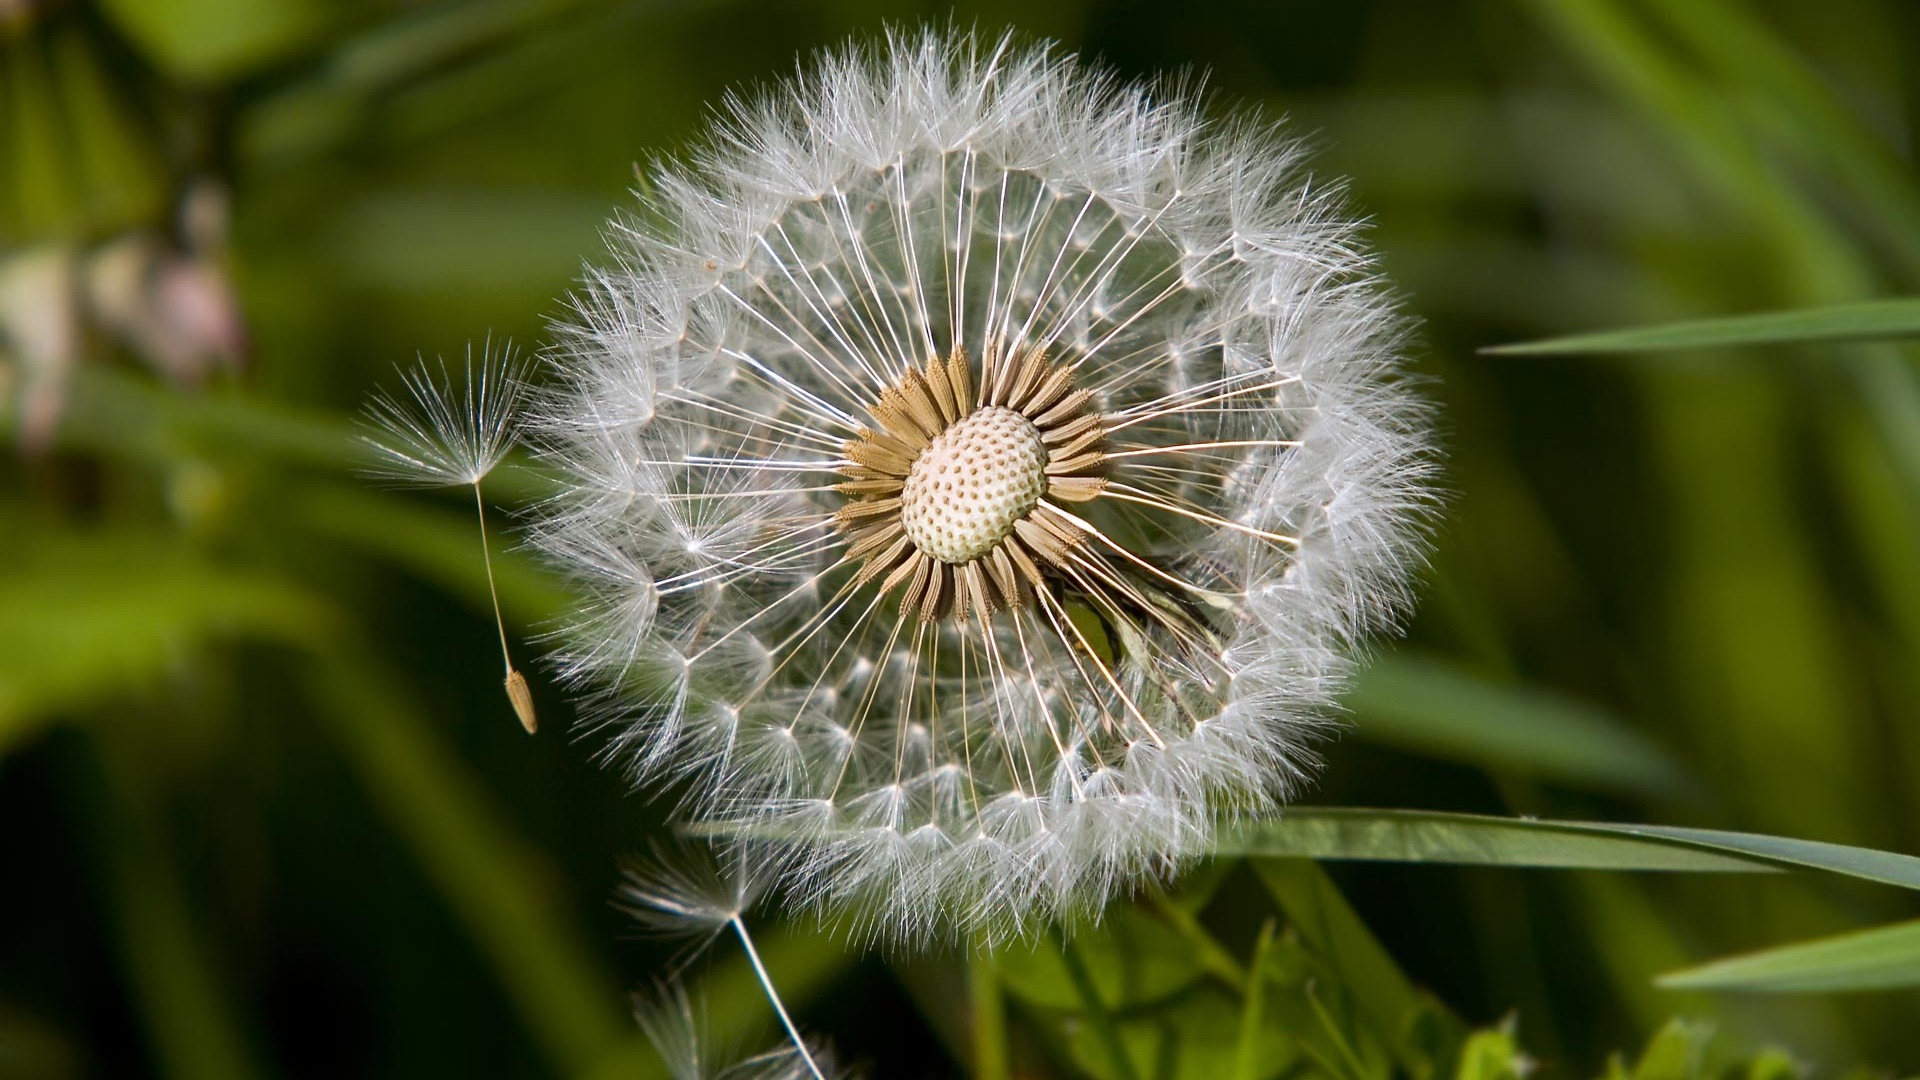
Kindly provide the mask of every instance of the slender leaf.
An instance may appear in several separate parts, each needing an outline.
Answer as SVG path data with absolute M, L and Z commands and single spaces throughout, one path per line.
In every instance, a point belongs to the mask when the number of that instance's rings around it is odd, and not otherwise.
M 1887 300 L 1687 321 L 1650 326 L 1580 334 L 1484 348 L 1482 352 L 1494 355 L 1550 355 L 1642 352 L 1667 350 L 1890 340 L 1920 337 L 1920 297 Z
M 1656 982 L 1664 988 L 1680 990 L 1734 990 L 1783 993 L 1806 993 L 1881 990 L 1920 987 L 1920 919 L 1856 932 L 1810 940 L 1718 960 L 1661 976 Z
M 1008 1080 L 1011 1074 L 1007 1029 L 1006 1004 L 993 955 L 986 947 L 975 947 L 967 962 L 972 1025 L 973 1070 L 977 1080 Z
M 1897 853 L 1776 836 L 1668 826 L 1544 820 L 1421 811 L 1299 807 L 1289 810 L 1283 818 L 1242 829 L 1216 843 L 1215 854 L 1528 867 L 1701 872 L 1753 872 L 1797 868 L 1816 869 L 1920 890 L 1920 858 Z
M 1299 859 L 1258 858 L 1251 863 L 1264 886 L 1286 914 L 1292 929 L 1337 973 L 1339 984 L 1352 995 L 1362 1011 L 1386 1034 L 1393 1055 L 1404 1069 L 1416 1073 L 1426 1065 L 1408 1037 L 1428 1008 L 1428 1002 L 1349 905 L 1331 879 L 1314 863 Z
M 1266 971 L 1274 941 L 1275 923 L 1269 919 L 1262 927 L 1247 969 L 1251 976 L 1245 990 L 1241 1026 L 1236 1046 L 1233 1080 L 1259 1080 L 1261 1063 L 1257 1059 L 1261 1031 L 1266 1019 L 1266 989 L 1268 981 Z
M 0 750 L 19 740 L 54 714 L 130 694 L 160 679 L 194 649 L 211 640 L 249 639 L 301 644 L 322 642 L 338 625 L 337 614 L 306 591 L 259 569 L 227 564 L 195 552 L 167 534 L 124 532 L 106 536 L 72 530 L 32 529 L 0 545 Z
M 106 892 L 126 962 L 126 977 L 161 1074 L 186 1080 L 240 1080 L 261 1075 L 246 1035 L 249 1025 L 222 981 L 216 940 L 197 917 L 191 888 L 158 825 L 162 817 L 146 789 L 152 785 L 140 774 L 141 758 L 103 739 L 98 787 L 92 794 L 97 818 L 94 841 L 109 887 Z
M 343 655 L 311 671 L 311 694 L 326 710 L 340 742 L 377 801 L 410 842 L 447 900 L 493 965 L 504 990 L 558 1069 L 574 1075 L 616 1059 L 651 1060 L 617 1007 L 620 997 L 570 927 L 570 921 L 548 901 L 535 855 L 508 832 L 452 756 L 434 740 L 424 720 L 409 706 L 403 686 L 383 675 L 369 656 Z
M 1591 788 L 1643 794 L 1670 794 L 1686 788 L 1685 771 L 1663 749 L 1603 710 L 1540 688 L 1506 686 L 1469 675 L 1430 657 L 1399 655 L 1377 659 L 1358 677 L 1345 702 L 1356 715 L 1355 736 L 1440 758 L 1559 780 Z

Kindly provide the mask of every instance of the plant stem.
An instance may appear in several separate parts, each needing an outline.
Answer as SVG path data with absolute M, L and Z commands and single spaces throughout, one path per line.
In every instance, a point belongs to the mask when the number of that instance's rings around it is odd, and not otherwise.
M 799 1054 L 816 1080 L 826 1080 L 811 1054 L 785 1007 L 768 973 L 761 960 L 743 920 L 736 916 L 730 920 L 735 929 L 763 990 Z

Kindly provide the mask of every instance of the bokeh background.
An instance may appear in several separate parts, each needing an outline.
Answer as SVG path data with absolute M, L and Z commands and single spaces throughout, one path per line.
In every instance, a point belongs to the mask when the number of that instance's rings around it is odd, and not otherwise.
M 626 997 L 664 974 L 674 947 L 641 939 L 611 903 L 621 857 L 654 839 L 667 806 L 632 792 L 533 665 L 544 730 L 529 739 L 505 707 L 469 498 L 388 492 L 359 479 L 354 413 L 417 354 L 458 357 L 487 337 L 537 347 L 643 160 L 685 144 L 727 90 L 780 77 L 811 49 L 930 20 L 1051 37 L 1133 74 L 1201 70 L 1220 103 L 1286 117 L 1370 217 L 1383 264 L 1425 325 L 1416 363 L 1443 409 L 1451 497 L 1416 622 L 1361 681 L 1313 802 L 1705 825 L 1920 853 L 1920 377 L 1907 350 L 1884 344 L 1550 359 L 1477 355 L 1485 345 L 1589 329 L 1912 293 L 1920 270 L 1920 186 L 1911 163 L 1920 83 L 1920 6 L 1898 0 L 1428 0 L 929 4 L 664 0 L 0 0 L 0 744 L 0 1075 L 11 1077 L 659 1076 Z M 1333 878 L 1406 975 L 1475 1028 L 1503 1022 L 1549 1076 L 1596 1076 L 1680 1016 L 1731 1061 L 1777 1046 L 1819 1074 L 1920 1071 L 1920 993 L 1745 995 L 1664 991 L 1654 975 L 1719 955 L 1918 915 L 1911 894 L 1829 879 L 1328 865 Z M 769 918 L 763 943 L 802 1024 L 878 1077 L 965 1075 L 970 1061 L 965 965 L 954 955 L 867 956 Z M 1106 1075 L 1072 1044 L 1080 1018 L 1012 975 L 1006 997 L 1016 1076 Z M 689 964 L 717 1039 L 753 1050 L 775 1032 L 733 949 Z M 1175 1043 L 1158 1075 L 1216 1077 L 1190 1002 L 1204 971 L 1116 1005 Z M 567 597 L 521 551 L 498 555 L 508 627 L 524 660 Z M 1244 954 L 1264 918 L 1252 874 L 1229 864 L 1207 874 L 1216 939 Z M 1259 1076 L 1385 1076 L 1373 1058 L 1303 1057 L 1281 1047 Z M 506 506 L 535 489 L 509 468 L 487 490 Z

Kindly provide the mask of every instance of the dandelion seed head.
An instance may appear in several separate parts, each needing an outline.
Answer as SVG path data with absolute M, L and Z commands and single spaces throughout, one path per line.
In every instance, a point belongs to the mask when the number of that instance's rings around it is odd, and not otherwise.
M 443 358 L 430 368 L 424 361 L 402 375 L 403 395 L 379 393 L 367 404 L 364 439 L 374 452 L 367 474 L 394 483 L 432 487 L 476 485 L 497 466 L 516 441 L 516 422 L 525 393 L 528 364 L 509 344 L 497 352 L 487 343 L 477 360 L 470 345 L 459 385 Z
M 833 53 L 759 99 L 735 100 L 701 149 L 655 169 L 645 213 L 616 225 L 612 266 L 591 273 L 550 356 L 554 386 L 536 406 L 540 442 L 568 489 L 535 514 L 534 536 L 593 598 L 561 636 L 567 674 L 594 689 L 595 714 L 637 779 L 680 781 L 685 813 L 707 832 L 737 837 L 795 902 L 845 916 L 872 938 L 1006 937 L 1079 912 L 1203 852 L 1222 823 L 1273 810 L 1308 780 L 1353 648 L 1403 613 L 1433 495 L 1424 409 L 1398 369 L 1405 328 L 1335 188 L 1303 173 L 1300 147 L 1258 119 L 1212 120 L 1179 84 L 1130 85 L 1055 49 L 930 30 Z

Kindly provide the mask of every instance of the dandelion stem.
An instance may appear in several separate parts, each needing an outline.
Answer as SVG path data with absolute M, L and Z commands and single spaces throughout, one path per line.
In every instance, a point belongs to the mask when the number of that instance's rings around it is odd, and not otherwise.
M 729 920 L 735 929 L 763 990 L 787 1032 L 797 1051 L 815 1080 L 826 1080 L 793 1022 L 761 960 L 743 920 L 737 914 Z
M 490 595 L 502 652 L 505 688 L 516 715 L 527 732 L 532 735 L 537 729 L 538 721 L 526 679 L 514 666 L 511 658 L 500 605 L 487 535 L 483 500 L 479 482 L 475 481 L 471 486 L 474 492 L 477 518 Z

